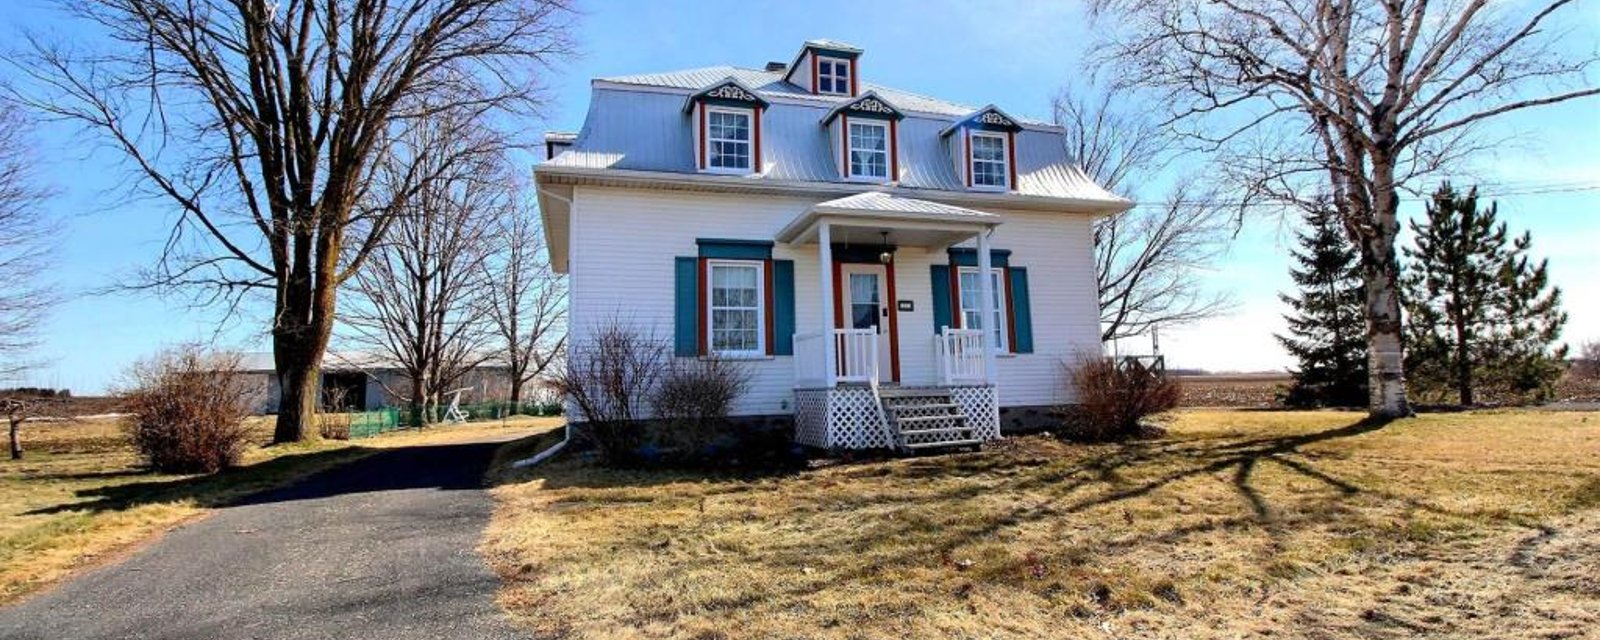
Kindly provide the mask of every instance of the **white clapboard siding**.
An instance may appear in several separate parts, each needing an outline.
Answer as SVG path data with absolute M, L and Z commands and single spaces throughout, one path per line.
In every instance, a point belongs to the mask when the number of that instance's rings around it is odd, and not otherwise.
M 581 344 L 590 331 L 611 319 L 629 323 L 670 342 L 673 335 L 674 257 L 697 255 L 696 238 L 767 240 L 816 201 L 799 198 L 584 187 L 575 189 L 571 222 L 570 315 L 574 343 Z M 1007 217 L 993 238 L 992 247 L 1012 250 L 1012 265 L 1028 267 L 1035 353 L 1000 358 L 1000 398 L 1003 406 L 1046 405 L 1070 400 L 1062 383 L 1060 366 L 1080 350 L 1098 352 L 1098 320 L 1089 219 L 1079 214 L 995 211 Z M 946 261 L 944 249 L 906 247 L 897 252 L 896 298 L 912 301 L 915 311 L 899 313 L 902 384 L 931 384 L 937 381 L 929 265 Z M 743 415 L 783 414 L 793 411 L 793 360 L 788 356 L 749 361 L 754 384 L 736 410 Z M 773 257 L 795 261 L 797 332 L 818 331 L 821 322 L 816 245 L 792 246 L 777 244 Z M 876 244 L 876 234 L 871 237 L 835 239 Z

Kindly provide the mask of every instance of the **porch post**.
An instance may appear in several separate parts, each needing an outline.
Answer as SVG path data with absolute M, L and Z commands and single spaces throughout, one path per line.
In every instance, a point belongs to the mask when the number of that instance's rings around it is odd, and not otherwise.
M 825 218 L 819 222 L 818 236 L 819 250 L 819 287 L 822 311 L 821 341 L 824 352 L 825 383 L 827 387 L 834 387 L 837 383 L 837 338 L 834 332 L 835 319 L 834 318 L 832 265 L 830 225 Z
M 991 273 L 992 265 L 988 235 L 993 227 L 986 227 L 978 236 L 978 244 L 977 248 L 980 291 L 979 309 L 980 313 L 979 327 L 983 332 L 984 377 L 987 384 L 995 384 L 997 380 L 997 372 L 995 346 L 992 335 L 996 310 L 994 306 L 995 297 L 994 282 Z

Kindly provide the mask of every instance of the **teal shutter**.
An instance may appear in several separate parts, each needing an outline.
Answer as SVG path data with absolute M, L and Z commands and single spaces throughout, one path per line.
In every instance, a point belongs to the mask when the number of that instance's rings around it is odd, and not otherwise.
M 774 342 L 773 355 L 793 355 L 793 335 L 795 331 L 796 309 L 794 286 L 794 263 L 790 260 L 774 260 L 772 264 L 773 278 Z
M 699 297 L 698 292 L 699 280 L 698 257 L 676 257 L 675 262 L 675 277 L 674 354 L 679 357 L 694 357 L 699 355 L 698 332 Z
M 1034 349 L 1031 322 L 1031 309 L 1026 268 L 1012 267 L 1008 269 L 1012 298 L 1011 316 L 1015 333 L 1015 343 L 1012 348 L 1015 353 L 1032 353 Z
M 932 288 L 932 299 L 934 330 L 935 334 L 939 333 L 942 327 L 953 326 L 952 315 L 952 299 L 950 283 L 950 267 L 946 265 L 930 265 Z

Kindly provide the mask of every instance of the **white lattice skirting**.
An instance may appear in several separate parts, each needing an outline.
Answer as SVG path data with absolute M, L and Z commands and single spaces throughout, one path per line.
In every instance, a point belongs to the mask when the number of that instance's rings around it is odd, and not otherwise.
M 825 449 L 872 449 L 893 447 L 894 443 L 883 420 L 879 405 L 870 388 L 859 386 L 844 386 L 831 389 L 796 389 L 795 414 L 796 438 L 800 444 Z M 951 397 L 960 406 L 979 438 L 986 441 L 1000 439 L 999 407 L 995 387 L 978 385 L 950 387 Z
M 972 386 L 950 386 L 952 400 L 961 406 L 969 425 L 973 427 L 977 437 L 984 441 L 1001 440 L 998 397 L 995 386 L 990 385 L 976 385 Z

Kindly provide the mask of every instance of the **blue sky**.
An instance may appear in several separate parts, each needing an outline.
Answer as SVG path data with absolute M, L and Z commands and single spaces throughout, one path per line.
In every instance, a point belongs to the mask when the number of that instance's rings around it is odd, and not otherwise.
M 1022 116 L 1048 117 L 1048 99 L 1064 84 L 1084 75 L 1081 61 L 1091 39 L 1083 13 L 1070 3 L 995 3 L 950 0 L 931 2 L 590 2 L 577 24 L 581 54 L 548 79 L 554 100 L 533 129 L 577 130 L 585 113 L 589 78 L 723 64 L 759 67 L 768 60 L 788 61 L 806 38 L 832 38 L 863 46 L 862 75 L 872 81 L 975 105 L 994 103 Z M 127 201 L 120 186 L 128 173 L 111 157 L 62 129 L 39 130 L 38 160 L 60 193 L 49 208 L 67 226 L 52 274 L 58 289 L 71 297 L 54 315 L 38 355 L 50 360 L 29 382 L 91 393 L 106 390 L 133 360 L 176 342 L 200 340 L 248 350 L 267 350 L 262 318 L 246 315 L 220 328 L 218 311 L 192 308 L 187 301 L 126 293 L 90 294 L 149 264 L 159 250 L 173 213 L 163 201 Z M 1600 101 L 1592 100 L 1520 115 L 1495 123 L 1485 134 L 1521 140 L 1462 169 L 1462 175 L 1521 192 L 1552 184 L 1589 184 L 1593 190 L 1507 196 L 1501 200 L 1502 215 L 1516 231 L 1531 229 L 1537 252 L 1550 258 L 1553 279 L 1565 290 L 1569 341 L 1600 337 L 1600 216 Z M 1239 370 L 1277 369 L 1290 363 L 1269 335 L 1282 326 L 1276 292 L 1290 288 L 1286 270 L 1291 229 L 1285 220 L 1264 216 L 1247 220 L 1223 261 L 1205 277 L 1210 286 L 1233 293 L 1239 304 L 1229 316 L 1163 334 L 1162 346 L 1174 365 Z M 23 28 L 75 38 L 76 26 L 62 22 L 38 0 L 24 0 L 3 19 L 10 30 Z M 1574 30 L 1563 45 L 1593 52 L 1600 27 L 1600 7 L 1589 4 L 1569 13 Z M 1124 345 L 1126 351 L 1143 351 L 1146 345 Z

